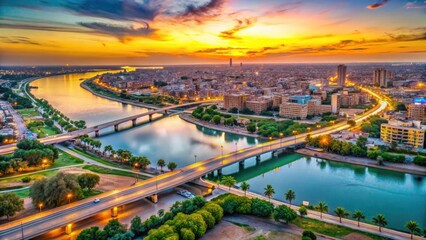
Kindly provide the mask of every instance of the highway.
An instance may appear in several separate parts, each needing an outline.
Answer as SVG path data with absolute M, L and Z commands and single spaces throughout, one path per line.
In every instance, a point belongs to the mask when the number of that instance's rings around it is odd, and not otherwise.
M 93 203 L 94 197 L 69 204 L 53 209 L 49 210 L 18 220 L 7 223 L 0 226 L 0 239 L 10 240 L 19 239 L 28 239 L 39 235 L 54 229 L 74 223 L 95 215 L 100 212 L 133 202 L 165 190 L 173 188 L 196 179 L 216 170 L 239 162 L 249 158 L 304 142 L 306 137 L 307 133 L 284 138 L 268 142 L 226 154 L 217 156 L 213 158 L 195 163 L 174 171 L 162 174 L 147 180 L 138 183 L 131 187 L 123 188 L 96 196 L 101 199 L 100 203 Z M 382 100 L 377 94 L 370 92 L 374 96 L 380 100 L 380 104 L 355 119 L 358 124 L 370 116 L 374 115 L 386 109 L 388 103 Z M 309 133 L 312 137 L 335 132 L 350 128 L 351 126 L 345 122 L 325 128 L 316 130 Z
M 169 111 L 174 109 L 202 104 L 209 103 L 214 103 L 218 100 L 211 100 L 209 101 L 203 101 L 188 103 L 161 108 L 132 116 L 104 123 L 94 126 L 83 129 L 77 130 L 72 132 L 59 134 L 51 136 L 44 138 L 38 139 L 41 143 L 48 144 L 55 144 L 63 142 L 74 139 L 78 137 L 104 129 L 110 127 L 114 126 L 137 119 L 155 114 L 164 113 L 165 111 Z M 2 146 L 0 146 L 0 155 L 11 153 L 17 149 L 15 142 L 14 144 L 10 144 Z

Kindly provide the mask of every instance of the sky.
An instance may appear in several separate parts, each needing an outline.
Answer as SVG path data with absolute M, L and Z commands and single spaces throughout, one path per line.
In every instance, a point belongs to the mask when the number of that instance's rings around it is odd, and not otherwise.
M 0 0 L 0 65 L 151 65 L 228 63 L 231 57 L 234 63 L 302 63 L 397 62 L 426 62 L 426 0 L 225 0 L 9 0 Z

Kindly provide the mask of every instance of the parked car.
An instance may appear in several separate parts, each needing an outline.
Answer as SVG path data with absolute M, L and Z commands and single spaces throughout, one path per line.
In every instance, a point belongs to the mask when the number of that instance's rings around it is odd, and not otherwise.
M 99 200 L 101 199 L 97 198 L 92 202 L 95 203 L 99 203 L 101 201 Z

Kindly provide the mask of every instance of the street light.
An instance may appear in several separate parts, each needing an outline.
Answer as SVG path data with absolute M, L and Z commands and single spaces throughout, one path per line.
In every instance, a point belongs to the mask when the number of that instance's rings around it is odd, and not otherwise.
M 135 168 L 135 182 L 137 182 L 138 181 L 137 174 L 136 172 L 139 165 L 138 163 L 134 163 L 134 165 L 133 165 Z
M 38 204 L 39 210 L 41 212 L 43 205 L 43 203 L 40 203 Z
M 194 155 L 195 163 L 197 162 L 197 155 Z
M 292 131 L 292 132 L 294 136 L 294 143 L 296 144 L 297 133 L 299 133 L 295 130 Z
M 236 160 L 237 158 L 237 154 L 238 150 L 237 146 L 238 142 L 235 143 L 236 150 L 235 153 L 236 151 L 235 158 Z
M 42 168 L 45 169 L 45 165 L 47 164 L 47 159 L 43 159 L 42 162 Z
M 280 147 L 282 147 L 282 139 L 284 134 L 281 132 L 280 135 Z
M 70 198 L 71 200 L 72 194 L 70 192 L 68 195 L 67 193 L 68 203 L 70 203 Z

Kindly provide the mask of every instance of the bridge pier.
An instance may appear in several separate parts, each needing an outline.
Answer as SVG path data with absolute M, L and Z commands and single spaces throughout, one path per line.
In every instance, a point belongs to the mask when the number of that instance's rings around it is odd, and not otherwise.
M 152 114 L 149 114 L 149 122 L 152 122 Z
M 136 126 L 136 120 L 138 119 L 132 119 L 132 125 L 133 127 Z
M 259 155 L 257 156 L 256 157 L 256 165 L 260 163 L 261 161 L 261 156 Z
M 115 132 L 118 132 L 119 128 L 118 130 L 118 124 L 114 125 L 114 128 Z
M 217 169 L 217 176 L 221 176 L 222 174 L 222 169 Z
M 72 233 L 72 224 L 70 223 L 66 225 L 65 230 L 66 234 L 69 235 Z
M 113 218 L 116 218 L 118 215 L 118 207 L 114 207 L 110 209 L 111 213 L 111 217 Z
M 96 130 L 95 133 L 95 137 L 99 137 L 100 135 L 99 134 L 99 130 Z
M 239 162 L 239 168 L 240 170 L 244 169 L 245 165 L 245 161 L 243 160 Z
M 158 201 L 158 195 L 157 194 L 153 194 L 151 197 L 151 201 L 154 203 L 157 203 Z

